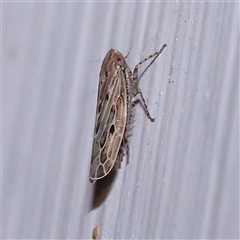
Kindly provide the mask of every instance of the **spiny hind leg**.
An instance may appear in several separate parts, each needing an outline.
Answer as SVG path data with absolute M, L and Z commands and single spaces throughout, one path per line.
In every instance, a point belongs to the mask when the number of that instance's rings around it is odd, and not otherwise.
M 125 131 L 124 137 L 123 135 L 123 140 L 120 148 L 119 151 L 114 167 L 117 169 L 120 169 L 121 167 L 121 162 L 123 161 L 123 157 L 126 156 L 127 160 L 127 165 L 129 162 L 129 146 L 127 136 Z

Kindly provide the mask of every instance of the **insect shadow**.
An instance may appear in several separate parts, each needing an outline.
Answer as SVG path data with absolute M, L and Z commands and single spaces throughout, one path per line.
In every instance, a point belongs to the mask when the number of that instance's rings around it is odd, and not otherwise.
M 93 186 L 94 186 L 94 190 L 91 207 L 91 210 L 93 210 L 97 208 L 102 204 L 109 194 L 112 187 L 115 179 L 117 175 L 117 170 L 114 168 L 113 168 L 108 175 L 101 179 L 97 180 Z

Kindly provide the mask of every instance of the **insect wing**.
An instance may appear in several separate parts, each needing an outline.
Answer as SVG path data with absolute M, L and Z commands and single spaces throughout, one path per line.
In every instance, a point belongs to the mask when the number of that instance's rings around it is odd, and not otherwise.
M 127 102 L 126 85 L 124 71 L 115 60 L 116 58 L 116 50 L 110 50 L 107 54 L 104 60 L 101 68 L 97 104 L 94 137 L 92 149 L 92 157 L 90 171 L 90 182 L 93 182 L 106 176 L 112 169 L 117 159 L 120 148 L 122 143 L 126 125 L 127 113 Z M 122 56 L 118 51 L 117 54 L 126 62 Z

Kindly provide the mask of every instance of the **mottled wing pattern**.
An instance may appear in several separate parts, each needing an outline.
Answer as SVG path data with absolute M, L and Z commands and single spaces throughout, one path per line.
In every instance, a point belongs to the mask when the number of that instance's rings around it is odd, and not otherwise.
M 148 110 L 147 105 L 142 92 L 138 85 L 138 72 L 139 66 L 148 60 L 153 59 L 147 68 L 149 67 L 162 52 L 167 45 L 165 43 L 159 51 L 149 56 L 138 63 L 132 72 L 126 63 L 125 59 L 121 53 L 114 49 L 110 50 L 105 57 L 101 68 L 100 75 L 96 114 L 96 118 L 92 151 L 92 155 L 90 171 L 90 182 L 93 182 L 106 176 L 114 166 L 119 167 L 123 154 L 123 149 L 126 151 L 128 157 L 128 143 L 127 138 L 131 117 L 131 109 L 135 104 L 133 98 L 138 94 L 142 103 L 143 110 L 150 121 L 154 122 L 154 118 L 152 118 Z
M 97 102 L 96 117 L 94 136 L 92 151 L 92 155 L 90 173 L 90 181 L 93 182 L 106 176 L 112 169 L 118 156 L 123 139 L 123 136 L 125 131 L 127 115 L 127 100 L 126 85 L 124 73 L 124 70 L 127 65 L 124 58 L 121 53 L 116 50 L 111 49 L 107 54 L 104 60 L 101 68 Z

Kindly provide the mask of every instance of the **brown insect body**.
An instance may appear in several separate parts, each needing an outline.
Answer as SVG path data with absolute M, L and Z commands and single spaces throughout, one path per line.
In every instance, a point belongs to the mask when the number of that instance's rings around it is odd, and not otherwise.
M 154 120 L 149 113 L 141 91 L 137 86 L 138 74 L 138 66 L 150 58 L 155 57 L 153 61 L 155 60 L 166 46 L 166 44 L 164 44 L 160 51 L 148 57 L 135 66 L 133 73 L 127 64 L 122 54 L 118 51 L 114 49 L 109 50 L 105 57 L 101 67 L 97 103 L 94 136 L 92 151 L 92 155 L 90 171 L 90 182 L 93 182 L 106 176 L 114 166 L 119 168 L 122 160 L 124 150 L 125 150 L 128 157 L 129 148 L 127 139 L 128 131 L 130 123 L 131 109 L 134 105 L 131 100 L 139 93 L 143 104 L 144 110 L 148 118 L 152 121 Z

